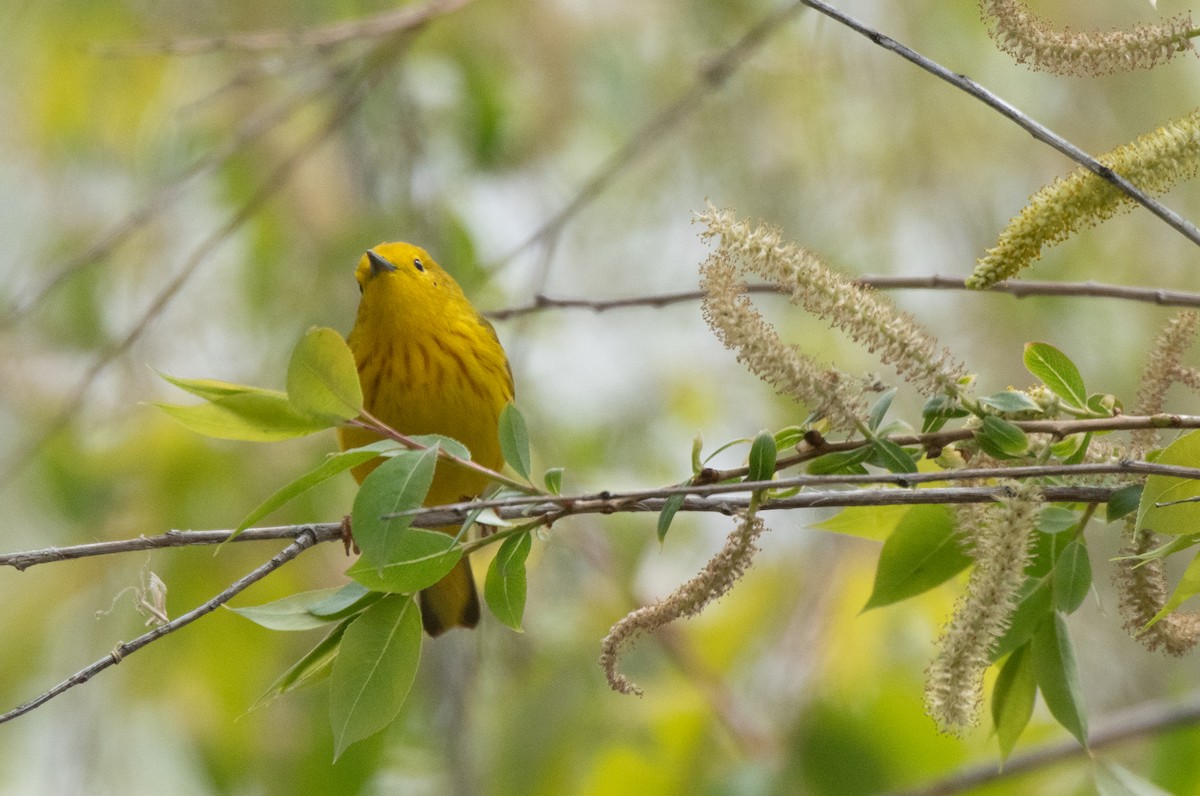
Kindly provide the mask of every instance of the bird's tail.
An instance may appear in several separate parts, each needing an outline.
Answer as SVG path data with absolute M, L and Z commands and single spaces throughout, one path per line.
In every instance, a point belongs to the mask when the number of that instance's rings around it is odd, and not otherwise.
M 468 557 L 464 556 L 443 579 L 420 593 L 419 601 L 424 629 L 432 638 L 454 627 L 474 628 L 480 619 L 480 606 Z

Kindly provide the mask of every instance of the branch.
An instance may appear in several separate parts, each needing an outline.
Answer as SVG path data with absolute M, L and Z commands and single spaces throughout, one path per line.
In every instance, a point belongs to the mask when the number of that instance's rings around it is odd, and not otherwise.
M 1163 414 L 1151 415 L 1122 415 L 1106 418 L 1093 418 L 1073 420 L 1043 420 L 1009 421 L 1027 433 L 1048 434 L 1058 440 L 1077 433 L 1120 430 L 1200 428 L 1200 416 Z M 838 442 L 828 442 L 818 437 L 818 445 L 810 445 L 807 441 L 798 454 L 778 458 L 776 470 L 785 469 L 828 453 L 854 450 L 871 443 L 863 439 Z M 887 437 L 890 441 L 902 446 L 919 445 L 924 451 L 940 449 L 953 442 L 970 439 L 977 430 L 962 428 L 923 434 Z M 715 482 L 743 477 L 749 472 L 747 467 L 739 467 L 726 470 L 704 470 L 695 478 Z M 1127 461 L 1121 463 L 1122 472 L 1149 473 L 1144 467 L 1159 467 L 1145 462 Z M 1071 465 L 1071 473 L 1082 472 L 1077 468 L 1101 465 Z M 1007 468 L 1004 472 L 1011 472 L 1013 468 Z
M 1200 722 L 1200 698 L 1193 697 L 1182 705 L 1158 701 L 1139 705 L 1112 716 L 1089 736 L 1087 750 L 1072 739 L 1033 749 L 1010 757 L 1001 769 L 993 764 L 984 764 L 965 769 L 941 780 L 909 790 L 894 792 L 892 796 L 947 796 L 1034 771 L 1102 749 Z
M 182 38 L 159 41 L 135 41 L 91 44 L 88 49 L 92 54 L 110 57 L 121 57 L 147 55 L 191 55 L 223 50 L 237 50 L 257 52 L 293 47 L 325 48 L 351 41 L 386 36 L 415 29 L 438 17 L 451 13 L 468 4 L 472 0 L 429 0 L 422 5 L 405 6 L 368 16 L 296 31 L 276 30 L 236 33 L 213 37 Z
M 1015 281 L 999 282 L 986 292 L 1010 294 L 1018 298 L 1041 295 L 1099 297 L 1151 303 L 1163 306 L 1200 307 L 1200 294 L 1189 292 L 1097 283 L 1091 282 Z M 501 321 L 550 309 L 585 309 L 598 312 L 637 307 L 659 308 L 673 304 L 700 301 L 704 296 L 703 291 L 696 290 L 604 300 L 549 297 L 543 294 L 536 295 L 530 304 L 500 309 L 485 313 L 490 319 Z M 904 289 L 967 290 L 962 278 L 935 275 L 920 277 L 896 276 L 864 276 L 853 280 L 858 284 L 882 290 Z M 747 286 L 744 292 L 752 294 L 783 293 L 776 284 L 755 284 Z
M 902 57 L 984 103 L 1028 132 L 1036 139 L 1050 146 L 1113 185 L 1161 219 L 1193 243 L 1200 245 L 1200 230 L 1187 220 L 1141 191 L 1128 180 L 1071 143 L 966 76 L 957 74 L 836 9 L 819 0 L 799 0 L 804 4 L 861 34 L 877 45 Z
M 29 442 L 9 457 L 0 470 L 0 490 L 4 489 L 47 441 L 64 426 L 83 404 L 91 387 L 102 372 L 118 357 L 127 351 L 165 309 L 206 260 L 260 209 L 291 176 L 299 165 L 329 136 L 341 126 L 366 95 L 380 72 L 397 54 L 393 45 L 381 45 L 367 60 L 360 73 L 329 113 L 325 123 L 297 148 L 281 161 L 236 212 L 200 243 L 179 271 L 156 296 L 134 324 L 121 338 L 100 352 L 75 387 L 66 403 L 56 411 L 43 429 Z
M 0 724 L 22 716 L 70 689 L 87 681 L 100 672 L 119 663 L 127 656 L 215 610 L 251 585 L 298 556 L 305 550 L 317 543 L 317 537 L 310 529 L 302 529 L 294 541 L 267 562 L 232 584 L 223 591 L 205 603 L 167 623 L 159 626 L 129 642 L 121 643 L 109 654 L 29 701 L 12 710 L 0 715 Z
M 981 468 L 937 473 L 828 476 L 805 476 L 769 481 L 680 486 L 637 492 L 575 496 L 524 496 L 424 507 L 401 514 L 412 517 L 412 527 L 429 529 L 462 523 L 475 510 L 491 507 L 504 521 L 545 521 L 546 525 L 573 515 L 660 512 L 672 495 L 686 495 L 679 511 L 732 515 L 749 507 L 749 497 L 726 497 L 730 493 L 759 490 L 866 483 L 891 483 L 903 488 L 809 491 L 788 497 L 758 501 L 758 511 L 851 506 L 986 503 L 1004 495 L 1005 487 L 989 486 L 907 489 L 916 484 L 960 479 L 1045 477 L 1086 468 L 1089 475 L 1150 472 L 1200 480 L 1200 469 L 1135 462 L 1110 465 L 1041 466 L 1020 468 Z M 232 531 L 172 531 L 158 536 L 16 552 L 0 555 L 0 566 L 9 566 L 22 571 L 35 565 L 112 554 L 162 548 L 283 539 L 309 532 L 316 542 L 342 541 L 341 523 L 324 523 L 249 529 L 231 540 Z M 1047 486 L 1043 492 L 1048 502 L 1106 503 L 1119 487 Z M 467 544 L 468 551 L 490 543 L 485 539 Z
M 667 133 L 696 111 L 707 95 L 722 87 L 731 75 L 762 45 L 770 34 L 804 9 L 802 0 L 798 0 L 770 13 L 752 27 L 729 48 L 710 61 L 702 70 L 692 86 L 633 133 L 620 148 L 608 157 L 582 185 L 571 200 L 498 261 L 507 262 L 541 241 L 555 237 L 568 222 L 605 190 L 612 181 L 654 147 L 667 141 Z M 535 281 L 539 285 L 545 283 L 548 267 L 544 267 Z

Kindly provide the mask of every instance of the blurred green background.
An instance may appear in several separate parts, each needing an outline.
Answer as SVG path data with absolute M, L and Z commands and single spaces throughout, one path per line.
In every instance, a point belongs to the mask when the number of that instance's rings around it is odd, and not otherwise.
M 528 304 L 537 293 L 598 300 L 692 289 L 705 252 L 690 218 L 706 199 L 775 224 L 849 274 L 965 275 L 1028 195 L 1072 165 L 982 105 L 809 10 L 790 17 L 691 113 L 646 139 L 637 159 L 553 235 L 521 248 L 645 123 L 695 86 L 704 67 L 778 6 L 769 2 L 477 0 L 412 35 L 250 51 L 227 47 L 196 55 L 104 51 L 110 44 L 308 29 L 386 11 L 388 3 L 202 0 L 192 3 L 9 0 L 0 7 L 0 407 L 2 551 L 233 526 L 266 496 L 336 447 L 332 434 L 269 446 L 220 442 L 192 436 L 145 402 L 182 399 L 154 371 L 281 387 L 290 347 L 314 323 L 349 332 L 358 298 L 351 270 L 364 248 L 389 239 L 417 241 L 458 277 L 481 310 Z M 398 722 L 333 763 L 326 699 L 320 686 L 247 712 L 274 677 L 318 639 L 270 632 L 221 610 L 0 730 L 0 790 L 11 793 L 852 794 L 915 787 L 970 764 L 996 763 L 996 745 L 983 728 L 962 739 L 940 737 L 922 710 L 922 674 L 961 582 L 892 608 L 863 613 L 879 544 L 809 529 L 829 513 L 772 514 L 757 567 L 706 614 L 641 643 L 623 664 L 647 696 L 616 696 L 595 663 L 607 627 L 631 609 L 670 592 L 720 547 L 727 520 L 681 515 L 661 548 L 650 516 L 579 517 L 558 523 L 534 546 L 524 635 L 492 623 L 427 644 L 414 692 Z M 695 303 L 609 312 L 548 311 L 499 323 L 540 466 L 565 466 L 568 492 L 660 486 L 687 478 L 693 436 L 720 443 L 803 420 L 805 413 L 744 372 L 705 327 Z M 280 544 L 236 544 L 214 559 L 210 548 L 138 553 L 0 572 L 0 712 L 23 702 L 144 630 L 128 590 L 154 572 L 166 582 L 171 616 L 187 611 L 270 557 Z M 974 3 L 842 1 L 838 6 L 956 71 L 968 74 L 1087 150 L 1100 153 L 1193 108 L 1200 63 L 1188 56 L 1153 72 L 1085 80 L 1027 72 L 994 50 Z M 1020 362 L 1025 340 L 1052 341 L 1078 362 L 1091 389 L 1131 399 L 1147 345 L 1169 310 L 1114 301 L 906 291 L 894 295 L 980 376 L 982 393 L 1029 384 Z M 1104 571 L 1120 531 L 1097 522 L 1089 533 L 1098 591 L 1072 621 L 1092 724 L 1150 699 L 1180 700 L 1195 688 L 1197 661 L 1152 657 L 1123 633 Z M 1186 289 L 1195 286 L 1195 249 L 1146 212 L 1136 211 L 1054 249 L 1028 276 Z M 1200 793 L 1200 731 L 1183 729 L 1105 753 L 1171 793 Z M 1182 0 L 1033 3 L 1057 24 L 1108 29 L 1186 10 Z M 341 547 L 328 544 L 278 571 L 236 601 L 245 605 L 344 581 Z M 788 338 L 856 373 L 880 367 L 844 338 L 777 302 L 758 300 Z M 348 511 L 355 486 L 347 474 L 275 514 L 272 522 L 333 521 Z M 977 793 L 1089 793 L 1089 762 L 1082 758 Z M 1066 737 L 1040 706 L 1018 751 Z M 1200 218 L 1200 195 L 1188 184 L 1166 198 L 1185 217 Z M 896 410 L 912 418 L 920 400 L 902 390 Z

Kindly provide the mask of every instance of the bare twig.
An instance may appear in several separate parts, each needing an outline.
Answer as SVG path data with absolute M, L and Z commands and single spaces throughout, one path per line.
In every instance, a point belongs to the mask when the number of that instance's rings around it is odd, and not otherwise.
M 175 547 L 217 545 L 226 542 L 272 541 L 295 538 L 308 531 L 316 542 L 320 543 L 342 539 L 343 532 L 342 523 L 331 523 L 267 527 L 250 529 L 231 539 L 232 531 L 225 530 L 203 531 L 182 531 L 174 530 L 154 536 L 140 536 L 136 538 L 59 547 L 53 547 L 0 555 L 0 566 L 10 566 L 20 571 L 35 565 L 105 555 Z
M 94 43 L 88 49 L 93 54 L 112 57 L 151 55 L 192 55 L 222 50 L 267 51 L 293 47 L 306 48 L 326 48 L 347 42 L 386 36 L 413 30 L 440 16 L 448 14 L 468 4 L 472 0 L 429 0 L 425 4 L 404 6 L 368 16 L 295 31 L 277 30 L 237 33 L 211 37 L 183 38 L 160 41 L 142 41 Z
M 988 292 L 1009 294 L 1019 298 L 1034 296 L 1102 297 L 1157 304 L 1161 306 L 1200 307 L 1200 293 L 1098 283 L 1090 281 L 1079 283 L 1022 280 L 1001 282 L 989 288 Z M 705 296 L 702 291 L 695 290 L 603 300 L 549 297 L 543 294 L 536 295 L 530 304 L 491 311 L 485 314 L 491 319 L 501 321 L 550 309 L 582 309 L 599 312 L 638 307 L 658 308 L 675 304 L 699 301 Z M 906 276 L 864 276 L 853 280 L 858 284 L 882 290 L 915 289 L 948 290 L 967 290 L 961 278 L 938 275 L 912 277 Z M 745 292 L 756 294 L 780 293 L 780 287 L 772 284 L 748 285 Z
M 701 70 L 693 85 L 634 132 L 620 148 L 603 161 L 578 190 L 570 201 L 503 257 L 498 262 L 508 262 L 534 245 L 547 240 L 553 240 L 567 223 L 606 189 L 613 180 L 652 149 L 668 140 L 667 133 L 696 111 L 707 96 L 723 86 L 730 76 L 764 43 L 768 36 L 803 9 L 803 2 L 793 2 L 770 13 L 752 27 L 730 47 L 709 61 Z M 548 257 L 535 283 L 539 292 L 548 274 Z
M 152 218 L 171 206 L 183 193 L 187 185 L 199 176 L 213 171 L 228 161 L 248 144 L 282 123 L 312 98 L 326 95 L 345 77 L 346 69 L 340 69 L 313 85 L 301 89 L 277 104 L 247 118 L 225 143 L 188 165 L 141 205 L 91 243 L 85 250 L 57 265 L 57 270 L 26 297 L 17 301 L 0 319 L 0 328 L 11 326 L 32 311 L 69 278 L 95 264 L 115 249 Z
M 160 638 L 181 628 L 218 608 L 251 585 L 298 556 L 317 542 L 316 535 L 306 528 L 297 536 L 295 540 L 268 561 L 237 581 L 205 603 L 167 623 L 157 627 L 131 641 L 120 644 L 109 654 L 29 701 L 5 713 L 0 715 L 0 725 L 28 713 L 70 689 L 87 681 L 100 672 L 119 663 L 126 657 Z
M 1195 696 L 1181 704 L 1158 701 L 1142 704 L 1110 717 L 1089 736 L 1087 750 L 1074 739 L 1057 742 L 1014 755 L 1007 760 L 1002 769 L 994 764 L 984 764 L 971 767 L 945 778 L 918 788 L 895 792 L 892 796 L 949 796 L 1002 780 L 1013 778 L 1075 758 L 1084 757 L 1099 750 L 1180 728 L 1200 724 L 1200 698 Z
M 4 488 L 41 447 L 79 410 L 97 377 L 118 357 L 128 350 L 150 325 L 165 309 L 210 255 L 257 212 L 292 174 L 301 162 L 311 154 L 323 140 L 337 130 L 366 95 L 380 72 L 395 56 L 398 51 L 393 43 L 378 47 L 369 63 L 331 110 L 325 123 L 300 146 L 277 165 L 258 188 L 226 222 L 201 242 L 175 276 L 158 294 L 126 334 L 99 354 L 75 387 L 66 403 L 53 415 L 41 432 L 9 458 L 0 474 L 0 489 Z
M 861 22 L 819 0 L 799 0 L 805 5 L 833 19 L 867 38 L 875 44 L 900 56 L 965 92 L 1012 121 L 1040 141 L 1050 146 L 1113 185 L 1154 214 L 1193 243 L 1200 245 L 1200 229 L 1165 206 L 1144 193 L 1126 179 L 1050 129 L 1032 119 L 1015 107 L 964 75 L 957 74 Z

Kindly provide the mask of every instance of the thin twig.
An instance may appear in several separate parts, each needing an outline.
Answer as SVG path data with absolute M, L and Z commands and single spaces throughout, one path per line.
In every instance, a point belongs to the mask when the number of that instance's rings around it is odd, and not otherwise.
M 1074 738 L 1015 754 L 1007 760 L 1002 769 L 994 764 L 984 764 L 968 768 L 938 781 L 914 789 L 894 792 L 893 796 L 949 796 L 1003 780 L 1013 778 L 1075 758 L 1088 756 L 1092 752 L 1149 736 L 1200 723 L 1200 697 L 1193 697 L 1182 705 L 1159 701 L 1141 704 L 1110 717 L 1097 729 L 1090 734 L 1088 749 L 1083 748 Z
M 71 419 L 83 404 L 95 380 L 115 359 L 127 351 L 178 294 L 209 256 L 260 209 L 290 177 L 301 162 L 317 148 L 320 143 L 344 124 L 350 113 L 362 100 L 381 70 L 395 55 L 395 45 L 388 44 L 380 47 L 375 53 L 374 62 L 366 67 L 331 110 L 325 124 L 276 166 L 258 188 L 226 222 L 202 241 L 175 276 L 157 295 L 138 320 L 121 339 L 107 347 L 96 358 L 70 394 L 70 398 L 51 418 L 41 432 L 9 458 L 0 474 L 0 489 L 5 488 L 40 448 Z
M 1090 281 L 1079 283 L 1044 281 L 1004 281 L 989 288 L 989 293 L 1005 293 L 1018 298 L 1038 296 L 1101 297 L 1149 303 L 1166 306 L 1200 307 L 1200 293 L 1098 283 Z M 704 296 L 703 291 L 693 290 L 602 300 L 575 298 L 557 298 L 539 294 L 528 304 L 491 311 L 486 314 L 490 319 L 500 321 L 551 309 L 584 309 L 597 312 L 639 307 L 656 308 L 701 300 Z M 881 290 L 918 289 L 941 290 L 968 290 L 962 278 L 937 275 L 912 277 L 906 276 L 863 276 L 853 280 L 858 284 Z M 745 293 L 758 294 L 782 293 L 779 286 L 771 284 L 753 284 L 745 288 Z
M 728 79 L 766 40 L 768 36 L 803 9 L 803 2 L 796 1 L 771 12 L 751 28 L 731 46 L 711 60 L 702 68 L 694 83 L 685 92 L 637 129 L 621 147 L 604 160 L 578 190 L 570 201 L 498 261 L 502 263 L 510 261 L 534 245 L 557 236 L 566 223 L 599 196 L 613 180 L 651 150 L 669 140 L 666 134 L 697 110 L 708 95 L 722 87 Z M 548 273 L 548 259 L 535 280 L 535 291 L 540 291 Z
M 1062 137 L 966 76 L 955 73 L 861 22 L 819 0 L 799 0 L 805 5 L 829 17 L 864 36 L 877 45 L 898 55 L 974 97 L 1012 121 L 1040 141 L 1050 146 L 1113 185 L 1154 214 L 1193 243 L 1200 245 L 1200 229 L 1164 205 L 1145 194 L 1127 179 Z
M 294 539 L 306 532 L 310 533 L 316 542 L 321 543 L 343 539 L 342 523 L 329 523 L 267 527 L 249 529 L 231 539 L 232 531 L 226 530 L 200 531 L 182 531 L 174 530 L 154 536 L 140 536 L 136 538 L 58 547 L 52 547 L 0 555 L 0 566 L 10 566 L 20 571 L 35 565 L 97 556 L 176 547 L 218 545 L 227 542 L 276 541 L 286 539 Z
M 129 642 L 121 643 L 109 654 L 29 701 L 12 710 L 0 715 L 0 725 L 28 713 L 70 689 L 87 681 L 100 672 L 119 663 L 127 656 L 215 610 L 251 585 L 298 556 L 317 542 L 317 537 L 307 528 L 299 534 L 294 541 L 265 563 L 237 581 L 205 603 L 167 623 L 153 629 Z
M 17 301 L 0 319 L 0 328 L 11 326 L 40 305 L 62 284 L 74 275 L 97 263 L 155 216 L 160 214 L 182 196 L 187 185 L 198 177 L 213 171 L 227 162 L 248 144 L 285 121 L 313 98 L 326 96 L 346 74 L 345 68 L 334 71 L 315 85 L 303 88 L 272 107 L 248 117 L 225 143 L 186 166 L 143 204 L 105 232 L 83 251 L 58 265 L 57 270 L 26 297 Z
M 259 52 L 292 47 L 321 49 L 352 41 L 382 37 L 416 29 L 437 17 L 451 13 L 468 4 L 472 0 L 430 0 L 424 4 L 404 6 L 368 16 L 296 31 L 276 30 L 236 33 L 212 37 L 183 38 L 160 41 L 137 41 L 90 44 L 89 51 L 94 54 L 111 57 L 151 55 L 191 55 L 223 50 L 235 50 Z

